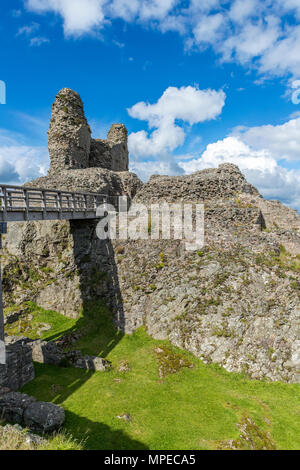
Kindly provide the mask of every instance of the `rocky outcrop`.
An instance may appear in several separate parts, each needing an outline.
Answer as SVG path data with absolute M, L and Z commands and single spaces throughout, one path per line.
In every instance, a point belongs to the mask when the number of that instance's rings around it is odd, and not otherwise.
M 69 317 L 77 318 L 87 302 L 101 300 L 112 288 L 117 298 L 118 294 L 117 268 L 115 256 L 111 244 L 98 239 L 96 232 L 97 222 L 93 221 L 53 221 L 28 223 L 10 224 L 10 229 L 5 239 L 4 255 L 2 261 L 4 270 L 3 275 L 3 284 L 5 305 L 21 304 L 27 301 L 33 301 L 46 310 L 55 310 L 64 314 Z
M 51 403 L 43 402 L 37 402 L 33 397 L 17 392 L 0 392 L 0 414 L 1 418 L 10 423 L 18 424 L 27 428 L 34 432 L 43 433 L 50 433 L 59 430 L 65 421 L 65 411 L 60 407 Z
M 130 242 L 118 244 L 122 254 L 118 265 L 126 331 L 130 332 L 145 324 L 149 334 L 158 339 L 169 339 L 174 345 L 187 350 L 202 358 L 205 363 L 218 363 L 231 372 L 246 372 L 251 378 L 299 382 L 300 360 L 299 325 L 300 311 L 299 293 L 300 287 L 298 269 L 294 259 L 288 255 L 280 253 L 280 243 L 267 233 L 238 234 L 231 239 L 221 228 L 217 233 L 214 226 L 214 237 L 208 239 L 204 250 L 197 252 L 187 252 L 181 242 L 158 241 L 154 242 Z
M 212 168 L 198 171 L 190 175 L 174 176 L 169 176 L 153 175 L 145 185 L 141 188 L 136 197 L 136 201 L 148 204 L 163 201 L 171 202 L 214 201 L 236 197 L 240 194 L 247 194 L 255 196 L 259 196 L 258 192 L 245 178 L 236 165 L 226 163 L 219 165 L 218 169 Z
M 69 191 L 74 191 L 93 192 L 114 197 L 124 194 L 128 195 L 129 198 L 133 198 L 138 190 L 142 187 L 142 183 L 135 174 L 128 172 L 120 172 L 116 173 L 102 168 L 90 168 L 82 170 L 63 170 L 55 175 L 51 173 L 47 176 L 38 178 L 31 182 L 26 184 L 26 186 L 31 187 L 50 189 L 59 189 Z

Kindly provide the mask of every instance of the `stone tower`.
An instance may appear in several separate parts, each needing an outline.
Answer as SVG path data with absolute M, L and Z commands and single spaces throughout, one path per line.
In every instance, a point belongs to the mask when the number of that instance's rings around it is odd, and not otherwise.
M 106 168 L 113 171 L 128 171 L 128 166 L 129 162 L 127 142 L 127 128 L 122 124 L 113 124 L 108 132 L 106 140 L 100 139 L 92 139 L 89 166 L 92 167 L 97 167 Z
M 56 96 L 52 109 L 52 114 L 48 136 L 49 153 L 51 162 L 50 173 L 56 173 L 62 170 L 75 169 L 85 169 L 91 167 L 95 167 L 107 169 L 113 171 L 128 171 L 128 166 L 129 160 L 127 142 L 127 130 L 124 124 L 113 124 L 108 133 L 106 140 L 100 139 L 91 139 L 91 131 L 84 114 L 83 104 L 79 94 L 69 88 L 64 88 Z
M 56 96 L 52 109 L 52 114 L 48 136 L 48 142 L 51 165 L 50 172 L 57 172 L 66 169 L 73 169 L 88 168 L 91 142 L 91 131 L 84 114 L 83 105 L 79 94 L 68 88 L 64 88 Z

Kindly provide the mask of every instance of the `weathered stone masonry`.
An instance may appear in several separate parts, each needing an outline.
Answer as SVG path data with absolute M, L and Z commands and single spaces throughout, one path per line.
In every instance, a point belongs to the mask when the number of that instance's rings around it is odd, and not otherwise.
M 63 88 L 57 95 L 53 104 L 52 113 L 48 135 L 50 160 L 51 160 L 50 174 L 56 173 L 62 170 L 71 169 L 104 168 L 113 171 L 128 171 L 128 164 L 127 131 L 123 124 L 113 124 L 108 133 L 106 140 L 91 138 L 91 130 L 84 114 L 83 104 L 79 94 L 67 88 Z

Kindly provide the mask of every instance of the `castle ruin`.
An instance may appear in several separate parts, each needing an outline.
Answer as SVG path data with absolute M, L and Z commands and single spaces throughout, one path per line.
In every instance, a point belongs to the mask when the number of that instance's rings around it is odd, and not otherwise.
M 128 171 L 127 128 L 122 124 L 113 124 L 108 132 L 107 139 L 95 139 L 91 138 L 91 130 L 84 113 L 83 103 L 78 93 L 68 88 L 63 88 L 56 96 L 52 109 L 52 113 L 48 135 L 48 139 L 50 159 L 51 163 L 50 168 L 50 174 L 57 173 L 63 170 L 68 170 L 94 168 L 102 168 L 117 172 L 122 171 Z

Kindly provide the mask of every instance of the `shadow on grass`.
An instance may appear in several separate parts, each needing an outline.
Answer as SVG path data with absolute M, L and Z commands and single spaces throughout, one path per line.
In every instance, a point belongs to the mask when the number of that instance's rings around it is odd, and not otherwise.
M 88 450 L 150 450 L 147 446 L 140 442 L 132 439 L 121 430 L 113 430 L 108 426 L 102 423 L 92 421 L 68 411 L 66 413 L 66 425 L 70 424 L 72 431 L 72 436 L 80 442 L 81 441 L 84 448 Z
M 93 220 L 70 221 L 70 229 L 73 239 L 73 252 L 79 278 L 79 285 L 75 288 L 80 290 L 80 301 L 78 305 L 74 304 L 74 311 L 82 311 L 78 319 L 67 319 L 53 312 L 53 330 L 43 335 L 43 339 L 54 341 L 63 336 L 66 350 L 80 350 L 83 354 L 106 358 L 124 336 L 125 324 L 123 301 L 119 284 L 118 269 L 113 246 L 110 240 L 99 240 L 96 233 L 97 221 Z M 37 378 L 23 387 L 23 391 L 35 397 L 41 401 L 51 401 L 66 408 L 66 430 L 79 440 L 85 440 L 86 448 L 95 449 L 146 449 L 145 445 L 140 442 L 130 439 L 122 430 L 112 429 L 105 424 L 101 423 L 101 403 L 94 402 L 93 394 L 86 396 L 87 388 L 77 391 L 93 378 L 94 372 L 67 367 L 57 367 L 41 364 L 35 364 Z M 68 277 L 76 282 L 75 272 L 64 269 Z M 115 423 L 115 428 L 122 427 L 123 423 Z M 41 322 L 48 321 L 46 316 Z M 99 375 L 106 373 L 100 371 Z M 113 420 L 118 418 L 111 416 Z M 74 295 L 74 299 L 79 298 Z
M 86 407 L 81 405 L 86 393 L 89 393 L 86 388 L 81 395 L 79 391 L 76 396 L 72 398 L 72 404 L 66 403 L 66 420 L 64 426 L 64 430 L 79 442 L 80 442 L 84 449 L 91 450 L 146 450 L 149 448 L 145 444 L 132 438 L 122 429 L 113 429 L 109 426 L 99 421 L 93 420 L 88 417 L 82 415 L 82 411 Z M 72 395 L 88 381 L 92 378 L 95 372 L 88 371 L 72 368 L 63 368 L 56 366 L 35 363 L 36 379 L 23 387 L 22 392 L 32 395 L 39 401 L 51 401 L 58 405 L 64 404 L 71 395 Z M 89 415 L 94 416 L 98 413 L 102 414 L 93 400 L 98 398 L 91 393 L 88 398 L 90 400 L 89 405 Z M 81 411 L 77 413 L 73 410 L 78 406 Z M 113 413 L 112 419 L 118 420 L 117 416 Z M 115 427 L 120 427 L 124 425 L 118 422 Z M 130 421 L 125 426 L 131 427 Z M 104 372 L 99 374 L 108 374 Z
M 79 349 L 84 354 L 98 356 L 105 358 L 116 346 L 124 335 L 125 322 L 122 297 L 119 284 L 118 271 L 114 250 L 110 240 L 98 240 L 96 233 L 96 221 L 71 221 L 70 226 L 74 244 L 74 256 L 80 276 L 80 288 L 83 308 L 81 316 L 72 327 L 63 332 L 64 337 L 72 338 L 72 334 L 76 332 L 80 334 L 79 340 L 74 343 L 70 342 L 66 349 L 72 350 Z M 51 366 L 44 366 L 36 365 L 37 378 L 33 383 L 27 385 L 25 389 L 40 399 L 53 402 L 61 405 L 93 376 L 94 372 L 64 368 L 51 372 Z M 105 424 L 93 421 L 66 410 L 66 427 L 77 440 L 84 440 L 86 448 L 90 449 L 121 450 L 133 449 L 138 450 L 147 448 L 143 443 L 130 439 L 122 430 L 112 430 Z M 54 397 L 49 391 L 52 385 L 48 382 L 59 375 L 64 385 Z M 57 334 L 47 338 L 47 340 L 57 340 Z

